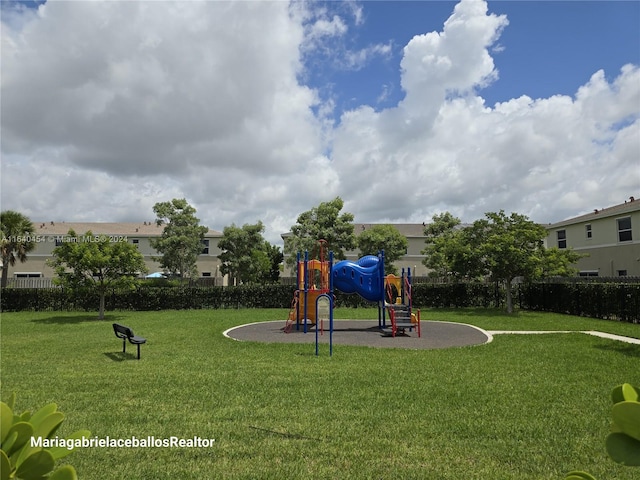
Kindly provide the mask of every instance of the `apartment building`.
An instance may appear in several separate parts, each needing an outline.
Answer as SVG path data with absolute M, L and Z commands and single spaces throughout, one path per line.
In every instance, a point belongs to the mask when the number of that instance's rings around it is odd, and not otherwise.
M 578 261 L 579 276 L 620 277 L 631 276 L 640 278 L 640 200 L 631 197 L 621 204 L 601 209 L 596 209 L 589 213 L 546 226 L 548 232 L 545 243 L 546 247 L 571 248 L 576 252 L 588 255 Z
M 115 242 L 126 242 L 136 245 L 141 254 L 150 273 L 162 271 L 159 262 L 153 259 L 159 255 L 151 246 L 150 240 L 160 236 L 164 228 L 151 221 L 138 223 L 60 222 L 50 221 L 46 222 L 33 222 L 35 229 L 33 236 L 35 240 L 35 249 L 28 254 L 28 260 L 24 263 L 16 263 L 14 267 L 8 266 L 9 270 L 8 278 L 55 278 L 54 270 L 46 263 L 52 256 L 53 249 L 67 239 L 69 230 L 73 230 L 76 234 L 81 236 L 89 232 L 93 235 L 105 235 Z M 197 268 L 200 277 L 221 277 L 220 270 L 220 262 L 217 256 L 221 253 L 218 247 L 218 243 L 223 233 L 213 230 L 208 230 L 203 241 L 203 249 L 197 260 Z
M 640 277 L 640 199 L 631 198 L 623 203 L 548 225 L 545 243 L 546 247 L 572 248 L 579 253 L 587 254 L 577 265 L 580 276 L 620 277 L 625 276 Z M 52 258 L 53 248 L 65 239 L 70 228 L 80 235 L 90 232 L 94 235 L 107 235 L 115 241 L 125 241 L 136 245 L 142 255 L 150 273 L 162 271 L 159 264 L 154 258 L 159 254 L 151 247 L 150 240 L 160 236 L 164 227 L 153 222 L 113 223 L 85 222 L 34 222 L 36 243 L 35 250 L 29 253 L 27 262 L 9 266 L 9 278 L 51 278 L 56 275 L 46 261 Z M 399 269 L 411 268 L 413 276 L 423 276 L 428 274 L 428 270 L 422 263 L 424 256 L 421 252 L 425 247 L 424 224 L 403 224 L 390 224 L 408 239 L 407 252 L 394 265 Z M 200 277 L 218 279 L 215 284 L 226 284 L 220 272 L 219 248 L 218 244 L 223 232 L 208 229 L 203 242 L 203 249 L 197 260 L 197 267 Z M 353 232 L 357 235 L 378 224 L 369 223 L 355 223 Z M 360 253 L 357 249 L 346 252 L 347 260 L 358 260 Z M 282 276 L 289 277 L 295 275 L 285 263 Z M 281 235 L 285 245 L 292 233 L 285 233 Z

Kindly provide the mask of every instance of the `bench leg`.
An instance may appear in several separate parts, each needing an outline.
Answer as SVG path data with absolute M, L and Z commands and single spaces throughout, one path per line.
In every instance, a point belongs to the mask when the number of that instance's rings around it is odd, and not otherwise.
M 126 353 L 126 339 L 123 339 L 123 353 Z
M 137 358 L 139 361 L 140 357 L 140 344 L 137 344 Z

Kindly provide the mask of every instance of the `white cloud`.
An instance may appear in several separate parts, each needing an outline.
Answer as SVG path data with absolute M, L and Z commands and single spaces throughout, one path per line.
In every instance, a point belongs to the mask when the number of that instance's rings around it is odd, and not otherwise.
M 355 25 L 359 26 L 363 24 L 365 20 L 364 19 L 363 9 L 362 6 L 357 4 L 356 1 L 348 1 L 344 3 L 346 3 L 351 9 L 354 19 Z
M 464 0 L 455 6 L 454 12 L 444 24 L 443 31 L 414 36 L 404 49 L 404 55 L 401 62 L 402 74 L 402 86 L 406 93 L 406 98 L 402 105 L 414 115 L 432 117 L 438 112 L 432 105 L 440 105 L 447 95 L 467 93 L 475 88 L 485 86 L 495 79 L 497 75 L 492 58 L 487 50 L 498 38 L 502 30 L 508 23 L 506 17 L 487 13 L 487 3 L 473 0 Z
M 343 112 L 338 126 L 329 119 L 337 107 L 333 101 L 320 102 L 318 93 L 303 84 L 312 23 L 319 38 L 348 36 L 348 24 L 363 25 L 367 18 L 358 3 L 347 4 L 351 17 L 309 10 L 309 4 L 274 2 L 49 2 L 37 11 L 16 12 L 2 28 L 2 207 L 21 210 L 35 221 L 58 220 L 116 221 L 153 219 L 152 204 L 183 196 L 197 208 L 200 219 L 211 228 L 264 221 L 269 241 L 276 242 L 302 212 L 339 194 L 358 221 L 429 221 L 432 215 L 447 210 L 469 222 L 499 208 L 529 215 L 536 221 L 548 222 L 617 203 L 639 191 L 638 160 L 640 156 L 640 69 L 629 64 L 617 72 L 595 72 L 574 95 L 535 99 L 525 96 L 488 107 L 481 98 L 482 87 L 498 79 L 491 54 L 508 19 L 490 14 L 484 1 L 462 0 L 440 31 L 417 35 L 405 46 L 399 68 L 405 97 L 393 107 L 377 111 L 367 105 Z M 353 66 L 365 64 L 375 57 L 388 55 L 389 44 L 372 44 L 360 50 L 340 49 L 341 61 L 351 58 Z
M 301 28 L 289 19 L 287 4 L 254 2 L 180 2 L 173 4 L 138 2 L 51 2 L 40 8 L 40 17 L 12 36 L 16 47 L 3 50 L 3 66 L 8 75 L 3 76 L 3 149 L 17 153 L 28 151 L 33 145 L 70 146 L 69 159 L 78 166 L 105 170 L 115 174 L 180 174 L 187 165 L 198 165 L 204 168 L 220 168 L 232 162 L 235 168 L 286 171 L 318 141 L 311 106 L 317 101 L 312 91 L 296 82 L 296 74 L 301 68 L 297 47 L 302 37 Z M 293 133 L 298 142 L 289 142 Z
M 488 211 L 517 211 L 543 222 L 556 221 L 590 208 L 594 201 L 607 205 L 623 202 L 626 193 L 640 188 L 638 172 L 640 153 L 639 109 L 640 73 L 637 66 L 625 66 L 612 83 L 607 82 L 603 72 L 597 72 L 576 93 L 575 97 L 561 96 L 535 100 L 525 96 L 489 108 L 475 91 L 497 78 L 489 50 L 507 24 L 506 18 L 488 15 L 484 2 L 462 1 L 445 23 L 443 30 L 414 37 L 405 48 L 402 63 L 402 84 L 407 94 L 397 107 L 377 112 L 367 106 L 344 113 L 335 135 L 333 162 L 340 173 L 342 194 L 348 208 L 359 213 L 361 221 L 375 221 L 381 218 L 427 220 L 445 208 L 471 222 Z
M 394 89 L 392 84 L 383 84 L 381 87 L 381 91 L 377 98 L 376 99 L 376 103 L 378 104 L 386 101 L 387 100 Z
M 376 58 L 389 58 L 392 52 L 391 42 L 370 44 L 362 48 L 353 48 L 348 41 L 349 25 L 349 19 L 352 18 L 353 25 L 356 29 L 362 25 L 364 21 L 361 6 L 352 0 L 347 2 L 335 2 L 327 4 L 299 3 L 294 4 L 294 15 L 304 26 L 304 39 L 301 45 L 301 49 L 306 59 L 316 56 L 322 56 L 328 59 L 332 68 L 339 70 L 360 70 Z
M 303 175 L 310 161 L 323 151 L 324 126 L 311 112 L 318 101 L 314 92 L 296 80 L 303 67 L 299 50 L 304 31 L 283 2 L 49 2 L 16 27 L 2 24 L 2 103 L 3 203 L 26 211 L 36 219 L 44 215 L 68 220 L 86 215 L 95 217 L 150 216 L 152 203 L 184 195 L 207 212 L 200 215 L 213 228 L 222 228 L 216 210 L 241 216 L 244 209 L 279 209 L 278 199 L 268 193 L 286 186 L 289 175 Z M 8 181 L 16 167 L 33 172 L 22 181 Z M 41 200 L 43 194 L 59 199 L 55 204 Z M 292 196 L 318 198 L 290 189 Z M 140 184 L 157 185 L 158 189 L 139 189 Z
M 339 36 L 343 35 L 347 32 L 348 28 L 342 19 L 337 15 L 335 15 L 329 20 L 322 18 L 317 20 L 316 22 L 310 25 L 308 35 L 311 40 L 327 37 Z
M 355 70 L 361 69 L 369 63 L 372 59 L 377 57 L 388 58 L 392 52 L 392 47 L 390 42 L 386 44 L 374 44 L 358 50 L 350 50 L 345 53 L 343 64 L 346 69 Z

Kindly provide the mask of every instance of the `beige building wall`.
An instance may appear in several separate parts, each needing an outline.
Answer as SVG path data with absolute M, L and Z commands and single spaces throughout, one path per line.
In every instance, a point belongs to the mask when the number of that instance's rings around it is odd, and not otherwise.
M 573 248 L 576 252 L 589 255 L 578 261 L 577 267 L 582 275 L 594 275 L 610 277 L 623 276 L 640 277 L 640 201 L 631 197 L 628 202 L 546 226 L 547 234 L 544 246 L 553 247 L 561 244 Z M 426 276 L 430 272 L 422 263 L 424 256 L 421 252 L 425 247 L 424 224 L 391 224 L 407 237 L 408 243 L 407 253 L 394 264 L 399 270 L 411 268 L 413 276 Z M 359 224 L 354 224 L 355 235 L 376 224 Z M 359 259 L 359 250 L 347 251 L 347 259 L 353 261 Z M 283 276 L 294 276 L 285 264 Z M 282 234 L 286 244 L 289 234 Z
M 628 202 L 600 210 L 595 210 L 591 213 L 546 226 L 548 233 L 545 243 L 547 247 L 571 248 L 578 253 L 588 255 L 578 261 L 577 266 L 582 276 L 616 277 L 621 276 L 640 276 L 640 200 L 635 200 L 632 196 Z
M 580 260 L 577 265 L 582 275 L 615 276 L 640 276 L 640 200 L 630 200 L 624 203 L 553 224 L 547 225 L 546 247 L 563 245 L 588 256 Z M 30 276 L 52 278 L 56 275 L 47 263 L 57 242 L 63 241 L 70 228 L 80 235 L 90 232 L 95 235 L 102 234 L 112 236 L 114 241 L 126 241 L 137 245 L 150 273 L 161 271 L 159 263 L 152 258 L 157 255 L 149 241 L 161 234 L 163 228 L 152 222 L 132 223 L 96 223 L 34 222 L 36 247 L 28 256 L 28 262 L 9 267 L 9 278 Z M 408 239 L 407 253 L 394 264 L 399 270 L 411 268 L 413 276 L 423 276 L 428 274 L 428 270 L 422 263 L 424 256 L 421 252 L 425 247 L 424 224 L 392 224 Z M 208 243 L 208 251 L 200 255 L 196 263 L 200 277 L 221 278 L 218 242 L 222 236 L 221 232 L 209 230 L 205 236 Z M 376 224 L 353 224 L 356 235 Z M 358 260 L 359 250 L 347 252 L 348 260 Z M 285 263 L 282 276 L 294 276 Z M 282 238 L 286 244 L 288 234 L 283 234 Z
M 36 245 L 35 249 L 29 253 L 27 263 L 18 263 L 13 267 L 9 266 L 8 278 L 35 277 L 53 278 L 56 274 L 47 263 L 52 257 L 53 250 L 56 246 L 67 239 L 69 230 L 73 230 L 78 235 L 82 236 L 89 232 L 93 235 L 108 235 L 111 241 L 122 241 L 136 245 L 143 257 L 149 273 L 162 271 L 159 262 L 153 259 L 159 254 L 151 247 L 151 239 L 159 237 L 163 230 L 163 226 L 157 226 L 154 222 L 126 223 L 33 222 L 35 227 L 34 238 Z M 220 270 L 220 261 L 217 257 L 221 252 L 218 246 L 218 242 L 222 236 L 221 232 L 210 230 L 205 235 L 205 243 L 203 247 L 203 253 L 198 257 L 197 264 L 198 272 L 200 277 L 222 277 Z

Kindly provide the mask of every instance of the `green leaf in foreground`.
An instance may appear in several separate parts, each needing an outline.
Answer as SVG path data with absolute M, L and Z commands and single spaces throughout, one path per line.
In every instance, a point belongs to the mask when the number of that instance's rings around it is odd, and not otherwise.
M 593 476 L 585 472 L 581 471 L 571 471 L 573 472 L 569 472 L 565 480 L 596 480 Z
M 615 432 L 609 435 L 606 440 L 606 447 L 608 455 L 616 462 L 628 466 L 640 466 L 640 441 L 634 439 L 622 433 Z

